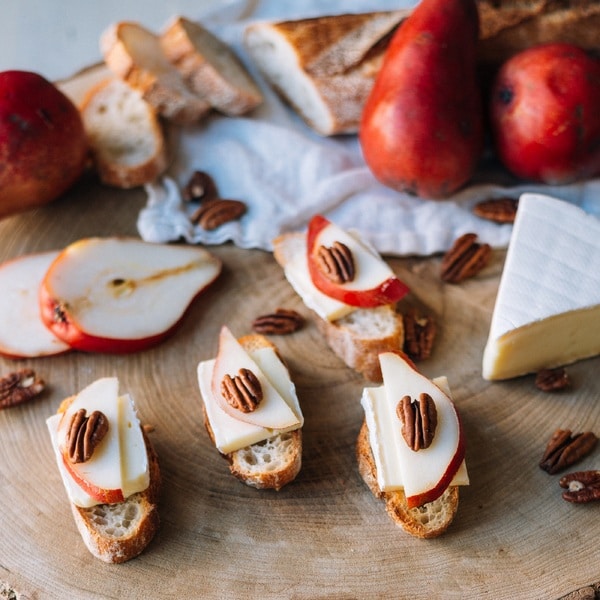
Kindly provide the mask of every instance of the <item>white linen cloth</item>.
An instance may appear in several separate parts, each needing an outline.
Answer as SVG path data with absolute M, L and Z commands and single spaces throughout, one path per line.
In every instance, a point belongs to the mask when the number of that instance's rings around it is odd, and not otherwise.
M 234 118 L 214 115 L 195 126 L 172 130 L 176 155 L 167 175 L 162 181 L 146 186 L 149 201 L 139 214 L 137 226 L 142 239 L 153 242 L 165 242 L 183 239 L 189 243 L 220 244 L 229 241 L 242 248 L 272 249 L 272 241 L 279 233 L 304 229 L 312 215 L 320 213 L 344 228 L 354 228 L 382 254 L 399 256 L 414 255 L 424 256 L 446 251 L 457 237 L 467 232 L 476 232 L 481 240 L 495 247 L 506 247 L 513 226 L 495 224 L 472 215 L 472 207 L 479 200 L 501 196 L 519 197 L 522 192 L 542 192 L 573 203 L 600 217 L 600 179 L 559 187 L 518 183 L 489 157 L 483 159 L 478 173 L 469 185 L 446 200 L 426 200 L 392 190 L 378 183 L 364 163 L 356 135 L 321 138 L 307 127 L 301 119 L 274 94 L 244 52 L 241 39 L 244 28 L 252 20 L 297 18 L 306 16 L 409 7 L 415 2 L 343 0 L 285 2 L 281 0 L 232 0 L 210 14 L 201 16 L 202 23 L 231 45 L 257 80 L 265 96 L 265 103 L 249 116 Z M 195 170 L 206 171 L 214 178 L 221 197 L 242 200 L 249 209 L 239 221 L 228 223 L 210 232 L 190 223 L 188 215 L 194 208 L 182 201 L 180 191 Z

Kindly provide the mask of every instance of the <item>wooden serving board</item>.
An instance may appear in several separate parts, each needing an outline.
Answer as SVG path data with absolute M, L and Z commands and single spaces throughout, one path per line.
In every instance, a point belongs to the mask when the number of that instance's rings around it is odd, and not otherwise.
M 557 476 L 549 476 L 536 466 L 549 436 L 557 427 L 600 431 L 600 358 L 584 361 L 569 368 L 575 388 L 555 395 L 537 391 L 530 376 L 502 383 L 488 383 L 481 378 L 481 357 L 505 253 L 498 251 L 483 274 L 460 285 L 444 285 L 438 278 L 439 258 L 389 260 L 396 272 L 413 290 L 405 303 L 418 305 L 435 315 L 440 328 L 433 355 L 419 366 L 428 377 L 446 374 L 464 422 L 471 487 L 462 489 L 459 513 L 445 536 L 429 541 L 413 539 L 392 523 L 380 502 L 373 498 L 357 472 L 353 446 L 363 417 L 359 401 L 364 382 L 330 352 L 311 321 L 301 332 L 275 339 L 291 370 L 305 415 L 303 467 L 296 481 L 279 492 L 253 490 L 233 478 L 203 429 L 196 363 L 215 355 L 218 330 L 226 323 L 237 336 L 249 332 L 253 317 L 279 307 L 293 308 L 309 316 L 269 253 L 224 246 L 210 248 L 224 263 L 224 272 L 214 286 L 196 301 L 176 335 L 154 349 L 131 355 L 96 355 L 73 352 L 62 356 L 16 361 L 0 359 L 1 374 L 29 365 L 48 382 L 48 390 L 33 403 L 0 412 L 0 597 L 32 598 L 385 598 L 557 598 L 600 579 L 596 557 L 600 532 L 599 505 L 571 505 L 562 500 Z M 159 454 L 164 481 L 160 533 L 141 556 L 123 565 L 106 565 L 89 555 L 76 530 L 55 463 L 45 422 L 62 400 L 100 376 L 118 375 L 123 390 L 133 393 L 143 421 L 156 427 L 151 437 Z M 0 260 L 40 250 L 58 249 L 84 236 L 136 235 L 135 220 L 145 198 L 141 191 L 115 191 L 86 179 L 66 196 L 45 208 L 0 221 Z M 599 449 L 577 468 L 598 468 Z

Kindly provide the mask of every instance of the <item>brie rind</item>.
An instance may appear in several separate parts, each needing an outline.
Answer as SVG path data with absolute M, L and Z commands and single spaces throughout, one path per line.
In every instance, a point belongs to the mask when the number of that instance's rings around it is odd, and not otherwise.
M 200 390 L 206 413 L 217 449 L 225 455 L 232 452 L 267 439 L 278 433 L 282 433 L 295 430 L 303 426 L 304 420 L 294 385 L 285 366 L 278 357 L 274 349 L 269 347 L 265 347 L 252 350 L 248 353 L 253 361 L 257 364 L 279 395 L 296 417 L 297 423 L 284 429 L 273 430 L 239 420 L 224 412 L 213 396 L 211 382 L 215 359 L 200 362 L 197 371 Z
M 68 496 L 73 504 L 85 508 L 101 503 L 86 492 L 73 478 L 65 467 L 63 456 L 67 426 L 70 421 L 70 415 L 81 408 L 85 409 L 89 415 L 93 410 L 99 410 L 105 414 L 109 423 L 108 432 L 89 461 L 75 465 L 79 475 L 86 481 L 99 488 L 109 490 L 120 489 L 125 499 L 135 493 L 145 490 L 149 484 L 149 468 L 147 452 L 139 420 L 132 399 L 128 394 L 118 396 L 118 380 L 114 378 L 102 378 L 92 383 L 79 393 L 68 407 L 65 414 L 58 413 L 48 418 L 47 423 L 60 474 Z
M 405 489 L 403 476 L 402 455 L 407 453 L 407 448 L 396 413 L 394 404 L 389 401 L 384 386 L 364 388 L 361 401 L 369 434 L 369 441 L 377 473 L 377 482 L 381 492 L 390 492 Z M 469 485 L 469 479 L 464 459 L 450 484 L 454 486 L 463 485 Z M 451 397 L 449 386 L 446 377 L 440 377 L 432 380 L 433 384 L 440 388 L 447 396 Z M 411 490 L 405 490 L 408 496 Z
M 490 380 L 504 379 L 570 363 L 600 354 L 600 220 L 572 204 L 544 195 L 527 193 L 521 196 L 492 317 L 489 335 L 483 358 L 483 378 Z

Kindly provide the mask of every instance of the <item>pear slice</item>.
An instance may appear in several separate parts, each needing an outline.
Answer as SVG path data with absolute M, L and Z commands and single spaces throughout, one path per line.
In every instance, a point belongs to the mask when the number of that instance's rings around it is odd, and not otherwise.
M 50 265 L 40 287 L 40 306 L 43 323 L 57 336 L 73 348 L 84 351 L 120 353 L 142 350 L 158 343 L 174 332 L 193 300 L 218 277 L 221 270 L 221 262 L 207 251 L 196 246 L 147 243 L 133 238 L 87 238 L 67 246 Z

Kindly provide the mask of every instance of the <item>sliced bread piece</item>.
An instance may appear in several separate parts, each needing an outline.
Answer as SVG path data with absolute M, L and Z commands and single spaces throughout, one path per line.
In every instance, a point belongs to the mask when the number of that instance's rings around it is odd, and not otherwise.
M 121 80 L 113 77 L 100 83 L 91 89 L 82 103 L 81 112 L 96 168 L 102 182 L 108 185 L 124 188 L 136 187 L 156 180 L 166 169 L 168 164 L 165 137 L 162 125 L 154 108 L 142 98 L 142 94 Z
M 227 115 L 236 116 L 249 112 L 262 103 L 263 97 L 258 87 L 235 53 L 229 46 L 200 24 L 178 16 L 169 23 L 160 39 L 162 47 L 168 59 L 175 65 L 191 88 L 200 96 L 204 97 L 216 110 Z
M 122 503 L 97 505 L 89 508 L 82 508 L 71 503 L 71 507 L 75 522 L 82 538 L 88 549 L 96 558 L 108 563 L 122 563 L 139 555 L 148 545 L 159 529 L 159 520 L 158 503 L 161 484 L 161 477 L 158 459 L 150 440 L 144 435 L 148 455 L 150 474 L 150 485 L 145 491 L 131 495 Z
M 313 311 L 313 317 L 318 328 L 333 351 L 344 361 L 346 365 L 362 374 L 369 381 L 382 382 L 381 370 L 378 356 L 381 352 L 402 350 L 404 343 L 404 329 L 403 318 L 394 305 L 385 305 L 374 308 L 358 308 L 341 317 L 331 321 L 323 318 Z M 274 258 L 284 270 L 298 253 L 306 252 L 305 233 L 286 233 L 276 238 L 273 243 Z
M 275 434 L 267 439 L 223 455 L 227 459 L 231 473 L 237 478 L 246 484 L 257 489 L 273 489 L 277 491 L 295 479 L 301 469 L 302 457 L 302 429 L 296 429 L 289 432 Z M 250 334 L 239 339 L 246 352 L 268 347 L 273 349 L 281 359 L 274 344 L 261 334 Z M 205 408 L 203 404 L 204 424 L 212 443 L 216 442 Z
M 380 66 L 385 49 L 385 41 L 410 11 L 392 11 L 359 14 L 347 14 L 288 21 L 251 23 L 244 32 L 244 44 L 249 54 L 272 87 L 287 101 L 316 132 L 324 136 L 356 132 L 363 106 Z
M 367 424 L 363 421 L 356 443 L 356 454 L 359 473 L 375 497 L 384 501 L 386 510 L 393 521 L 411 535 L 420 538 L 435 538 L 445 532 L 453 520 L 458 510 L 459 498 L 458 486 L 450 486 L 438 499 L 415 508 L 408 508 L 405 495 L 402 491 L 382 492 L 377 484 L 377 471 L 370 445 Z
M 155 108 L 157 112 L 167 119 L 179 124 L 192 124 L 208 113 L 211 107 L 208 101 L 194 93 L 187 85 L 179 72 L 166 57 L 161 46 L 160 37 L 137 23 L 123 21 L 112 25 L 101 35 L 100 46 L 105 62 L 112 71 L 132 87 L 140 91 L 144 99 Z

